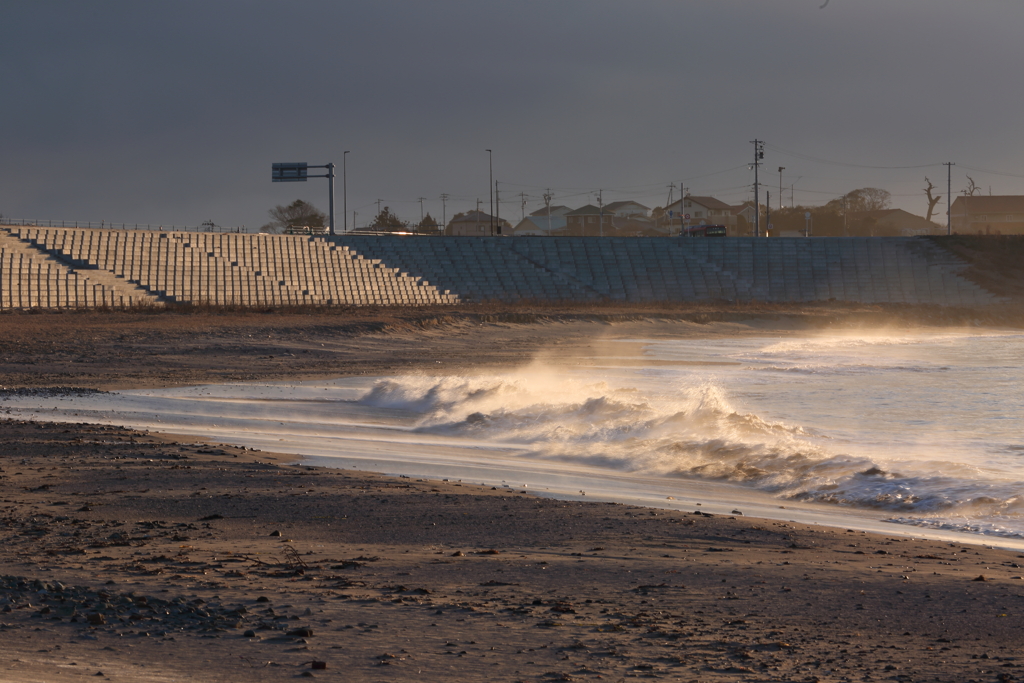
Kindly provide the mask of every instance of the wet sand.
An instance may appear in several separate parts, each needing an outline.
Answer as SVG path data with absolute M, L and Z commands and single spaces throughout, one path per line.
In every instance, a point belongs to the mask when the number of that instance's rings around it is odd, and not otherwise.
M 17 422 L 0 422 L 0 638 L 0 680 L 257 681 L 312 677 L 339 680 L 539 681 L 647 679 L 693 681 L 1010 681 L 1019 679 L 1024 619 L 1023 557 L 1008 551 L 726 515 L 554 500 L 484 487 L 297 466 L 290 457 L 100 426 Z M 711 326 L 689 321 L 556 321 L 530 324 L 460 320 L 417 329 L 369 330 L 345 335 L 316 319 L 266 327 L 272 343 L 246 341 L 264 321 L 172 327 L 159 316 L 118 326 L 98 318 L 79 327 L 78 339 L 57 337 L 43 315 L 19 331 L 0 320 L 0 339 L 25 341 L 2 358 L 3 384 L 109 387 L 191 383 L 246 372 L 256 378 L 335 375 L 397 367 L 426 367 L 443 351 L 457 367 L 523 362 L 540 348 L 562 347 L 568 359 L 593 343 L 594 330 L 614 324 L 630 335 L 759 333 L 801 328 L 791 320 L 723 321 Z M 226 370 L 221 362 L 249 345 L 262 348 Z

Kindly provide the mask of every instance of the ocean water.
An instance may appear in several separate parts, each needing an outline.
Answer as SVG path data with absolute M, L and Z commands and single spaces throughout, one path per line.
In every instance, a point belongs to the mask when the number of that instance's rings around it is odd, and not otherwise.
M 871 334 L 608 341 L 600 361 L 577 367 L 542 363 L 501 374 L 453 375 L 431 374 L 299 383 L 239 384 L 66 397 L 0 395 L 0 408 L 33 418 L 107 422 L 202 437 L 303 456 L 310 462 L 416 476 L 445 477 L 540 493 L 684 508 L 698 504 L 727 513 L 739 504 L 749 514 L 930 535 L 957 531 L 1005 539 L 1024 539 L 1024 369 L 1024 335 L 996 332 Z
M 537 371 L 533 376 L 457 378 L 399 378 L 380 381 L 361 401 L 372 405 L 401 407 L 422 415 L 418 430 L 530 445 L 529 457 L 581 462 L 615 470 L 678 478 L 724 481 L 768 492 L 780 499 L 880 511 L 905 524 L 1000 534 L 1024 535 L 1024 423 L 1024 336 L 1013 334 L 886 335 L 882 334 L 775 340 L 759 339 L 650 341 L 644 354 L 652 360 L 681 362 L 678 366 L 614 368 L 568 377 Z

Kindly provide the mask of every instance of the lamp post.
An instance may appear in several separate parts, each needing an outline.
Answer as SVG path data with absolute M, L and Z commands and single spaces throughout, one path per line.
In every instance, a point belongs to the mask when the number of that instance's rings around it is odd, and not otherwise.
M 347 232 L 347 176 L 346 155 L 351 152 L 347 151 L 343 151 L 343 205 L 344 227 L 344 231 Z
M 783 208 L 783 194 L 782 175 L 782 171 L 785 170 L 785 167 L 778 167 L 778 170 L 780 178 L 780 183 L 779 198 L 780 204 L 779 209 L 782 210 Z
M 489 218 L 490 222 L 490 235 L 493 236 L 494 232 L 493 213 L 494 215 L 493 176 L 493 155 L 491 149 L 487 149 L 489 156 L 489 187 L 490 209 L 490 214 Z
M 326 167 L 328 171 L 327 176 L 329 184 L 329 234 L 333 236 L 335 234 L 335 223 L 334 200 L 335 193 L 334 190 L 334 182 L 335 176 L 334 171 L 335 165 L 332 163 L 327 163 Z

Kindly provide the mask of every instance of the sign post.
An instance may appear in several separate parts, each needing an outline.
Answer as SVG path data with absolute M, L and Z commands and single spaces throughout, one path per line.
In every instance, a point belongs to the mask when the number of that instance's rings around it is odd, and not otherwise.
M 329 182 L 329 231 L 330 235 L 335 235 L 334 200 L 334 164 L 316 165 L 311 166 L 304 162 L 288 162 L 282 163 L 274 162 L 272 166 L 272 182 L 304 182 L 309 178 L 327 178 Z M 308 175 L 308 168 L 326 168 L 328 173 L 321 175 Z

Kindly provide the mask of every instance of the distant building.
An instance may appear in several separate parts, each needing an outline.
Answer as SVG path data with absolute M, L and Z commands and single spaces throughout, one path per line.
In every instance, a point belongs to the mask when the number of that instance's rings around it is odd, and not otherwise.
M 1024 195 L 999 195 L 997 196 L 959 196 L 953 201 L 950 212 L 951 216 L 951 227 L 954 232 L 965 234 L 1024 234 Z
M 602 230 L 604 219 L 600 208 L 589 203 L 584 206 L 566 213 L 565 216 L 567 223 L 567 234 L 574 235 L 599 234 Z M 611 215 L 606 218 L 610 219 Z
M 513 227 L 511 232 L 515 235 L 565 235 L 567 222 L 565 216 L 571 211 L 570 207 L 562 205 L 553 205 L 544 207 L 531 213 Z
M 491 235 L 492 223 L 492 216 L 482 211 L 472 210 L 460 216 L 455 217 L 449 222 L 445 232 L 446 235 L 461 236 L 486 236 Z M 493 218 L 494 234 L 511 235 L 511 224 L 503 219 Z M 501 233 L 497 232 L 500 225 Z
M 678 234 L 682 225 L 720 224 L 725 225 L 730 236 L 737 235 L 737 215 L 741 214 L 745 206 L 749 211 L 749 222 L 753 220 L 753 205 L 742 205 L 735 207 L 713 197 L 687 195 L 682 199 L 668 205 L 665 209 L 666 218 L 669 224 L 673 226 L 672 234 Z
M 654 220 L 646 217 L 646 208 L 641 205 L 635 205 L 643 209 L 643 213 L 633 213 L 626 209 L 627 216 L 620 216 L 610 212 L 608 207 L 601 208 L 588 204 L 575 210 L 568 212 L 565 216 L 567 223 L 564 233 L 568 235 L 611 236 L 634 236 L 666 234 L 656 224 Z
M 730 228 L 729 234 L 733 236 L 751 236 L 755 220 L 755 209 L 753 201 L 747 201 L 739 205 L 733 206 L 731 211 L 733 218 L 733 224 Z

